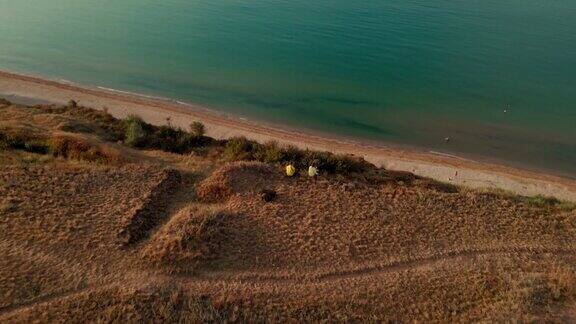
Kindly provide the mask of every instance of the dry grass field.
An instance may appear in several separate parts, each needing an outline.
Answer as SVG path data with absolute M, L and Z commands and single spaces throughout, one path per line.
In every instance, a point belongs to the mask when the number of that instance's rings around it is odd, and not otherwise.
M 0 323 L 59 322 L 323 322 L 388 321 L 413 322 L 576 322 L 576 212 L 571 204 L 541 197 L 531 198 L 457 188 L 407 174 L 378 170 L 347 174 L 324 173 L 312 179 L 304 175 L 284 177 L 281 164 L 252 161 L 227 162 L 222 147 L 207 147 L 182 154 L 150 149 L 136 149 L 120 144 L 121 125 L 104 114 L 79 107 L 23 107 L 0 102 L 0 175 Z M 277 193 L 270 199 L 262 199 L 265 191 Z

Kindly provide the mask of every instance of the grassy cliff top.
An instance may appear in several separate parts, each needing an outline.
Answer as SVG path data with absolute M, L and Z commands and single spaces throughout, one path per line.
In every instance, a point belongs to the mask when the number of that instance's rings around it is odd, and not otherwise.
M 238 138 L 218 141 L 205 136 L 202 125 L 194 124 L 187 130 L 148 125 L 134 115 L 124 120 L 72 103 L 67 106 L 17 106 L 0 100 L 0 250 L 0 322 L 61 321 L 163 322 L 248 321 L 509 321 L 568 321 L 576 319 L 576 242 L 576 213 L 571 204 L 544 197 L 520 197 L 505 193 L 464 189 L 405 173 L 380 169 L 356 157 L 302 150 Z M 299 172 L 293 177 L 284 176 L 284 165 L 293 164 Z M 321 175 L 311 178 L 306 173 L 308 165 L 317 165 Z

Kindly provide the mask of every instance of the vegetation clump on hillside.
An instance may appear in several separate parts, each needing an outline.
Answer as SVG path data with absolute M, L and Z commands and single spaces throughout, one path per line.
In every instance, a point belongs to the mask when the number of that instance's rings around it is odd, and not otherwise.
M 118 120 L 105 111 L 99 111 L 78 105 L 75 101 L 71 100 L 67 106 L 34 106 L 41 112 L 73 117 L 96 126 L 95 128 L 74 124 L 63 124 L 60 129 L 67 132 L 80 133 L 87 132 L 92 133 L 107 141 L 123 143 L 128 146 L 139 149 L 152 149 L 181 154 L 195 152 L 204 153 L 211 149 L 222 152 L 221 156 L 224 161 L 257 161 L 276 164 L 292 164 L 299 170 L 305 170 L 311 165 L 315 166 L 322 172 L 329 174 L 343 174 L 362 173 L 377 168 L 360 157 L 309 150 L 302 150 L 292 146 L 282 147 L 275 142 L 270 142 L 263 144 L 241 137 L 218 141 L 205 135 L 205 126 L 197 121 L 191 124 L 188 131 L 168 125 L 157 126 L 147 123 L 134 114 L 122 120 Z M 27 139 L 23 137 L 10 137 L 0 132 L 0 147 L 25 150 L 32 152 L 44 154 L 55 152 L 55 156 L 66 157 L 70 154 L 63 154 L 60 147 L 54 148 L 49 146 L 61 146 L 62 139 L 52 139 L 46 138 L 39 141 Z M 87 153 L 90 149 L 81 148 Z M 81 147 L 73 143 L 72 147 Z M 86 155 L 98 155 L 90 153 Z
M 306 169 L 312 164 L 322 171 L 331 174 L 340 174 L 361 173 L 366 171 L 375 169 L 375 166 L 361 158 L 348 155 L 339 155 L 328 152 L 323 152 L 308 150 L 301 150 L 292 146 L 282 148 L 275 142 L 270 142 L 263 144 L 249 140 L 243 137 L 236 137 L 226 141 L 223 157 L 225 161 L 258 161 L 268 163 L 274 163 L 291 164 L 301 170 Z
M 204 127 L 202 123 L 193 124 L 190 132 L 168 125 L 156 126 L 146 123 L 139 117 L 135 115 L 131 115 L 122 121 L 124 129 L 124 143 L 129 146 L 142 149 L 156 149 L 169 152 L 182 154 L 191 152 L 202 147 L 212 145 L 215 141 L 212 139 L 204 136 Z
M 58 134 L 49 135 L 40 135 L 32 133 L 27 133 L 22 130 L 13 131 L 14 129 L 10 131 L 4 130 L 0 130 L 0 150 L 15 150 L 44 155 L 50 155 L 54 157 L 91 162 L 95 162 L 107 164 L 114 164 L 119 163 L 122 159 L 119 154 L 106 147 L 102 147 L 83 138 Z
M 28 134 L 19 131 L 17 132 L 5 130 L 0 129 L 0 150 L 20 150 L 32 153 L 45 154 L 49 153 L 49 147 L 44 139 Z
M 270 142 L 263 144 L 249 140 L 244 137 L 236 137 L 228 140 L 218 141 L 205 136 L 205 130 L 203 124 L 196 122 L 191 125 L 191 131 L 189 132 L 169 126 L 154 126 L 147 123 L 137 116 L 132 115 L 123 120 L 124 126 L 124 143 L 135 148 L 156 149 L 176 153 L 187 153 L 207 147 L 223 146 L 222 158 L 226 161 L 258 161 L 268 163 L 294 164 L 298 169 L 305 169 L 310 165 L 314 165 L 324 172 L 331 174 L 341 174 L 360 173 L 376 168 L 361 158 L 345 155 L 338 155 L 327 152 L 322 152 L 307 150 L 301 150 L 294 147 L 281 147 L 275 142 Z
M 188 209 L 188 208 L 181 211 L 171 219 L 153 239 L 151 243 L 143 251 L 143 257 L 156 265 L 162 265 L 168 267 L 171 272 L 191 272 L 195 271 L 200 262 L 208 259 L 221 238 L 221 228 L 227 216 L 224 212 L 214 209 L 208 209 L 200 210 L 196 208 Z
M 119 154 L 105 147 L 100 147 L 85 140 L 84 139 L 67 136 L 56 135 L 51 137 L 48 141 L 49 152 L 55 157 L 60 157 L 69 159 L 107 164 L 114 164 L 119 163 L 122 159 Z

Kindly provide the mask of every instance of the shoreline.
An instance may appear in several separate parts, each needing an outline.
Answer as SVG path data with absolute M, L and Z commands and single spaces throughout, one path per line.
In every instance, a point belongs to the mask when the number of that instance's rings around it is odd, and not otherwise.
M 71 98 L 85 106 L 101 110 L 105 109 L 115 117 L 122 118 L 135 113 L 151 124 L 165 124 L 169 122 L 175 126 L 185 128 L 193 121 L 199 121 L 205 124 L 208 135 L 218 139 L 241 136 L 262 142 L 274 140 L 282 144 L 305 148 L 350 154 L 363 157 L 368 161 L 390 170 L 406 171 L 441 181 L 472 188 L 496 188 L 527 196 L 541 195 L 552 196 L 565 200 L 576 201 L 576 180 L 537 171 L 531 171 L 489 162 L 482 162 L 447 153 L 383 145 L 325 134 L 302 131 L 264 122 L 254 121 L 209 109 L 201 106 L 172 99 L 146 95 L 102 87 L 89 87 L 65 80 L 53 80 L 32 76 L 0 71 L 0 96 L 8 95 L 58 104 L 66 104 Z

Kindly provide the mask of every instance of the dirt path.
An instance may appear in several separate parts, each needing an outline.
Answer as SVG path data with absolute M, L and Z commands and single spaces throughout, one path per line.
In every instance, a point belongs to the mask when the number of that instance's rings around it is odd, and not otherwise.
M 16 312 L 24 311 L 30 308 L 43 304 L 49 303 L 58 300 L 74 296 L 91 290 L 96 287 L 103 288 L 115 286 L 116 282 L 112 284 L 102 285 L 88 285 L 78 288 L 71 289 L 67 289 L 52 293 L 41 296 L 31 300 L 25 302 L 4 307 L 0 308 L 0 320 L 4 316 Z
M 322 268 L 310 270 L 299 269 L 298 272 L 288 272 L 283 269 L 272 271 L 222 271 L 204 272 L 192 277 L 184 277 L 189 282 L 216 282 L 223 281 L 239 283 L 277 283 L 281 284 L 310 283 L 319 283 L 375 275 L 384 273 L 399 272 L 429 267 L 433 267 L 437 264 L 449 261 L 457 264 L 470 261 L 483 256 L 511 256 L 551 254 L 555 256 L 569 256 L 576 255 L 576 249 L 549 248 L 536 246 L 532 247 L 528 247 L 493 248 L 495 249 L 480 248 L 472 250 L 458 251 L 447 251 L 436 255 L 385 263 L 374 262 L 358 265 L 349 269 L 338 269 L 338 270 Z
M 305 285 L 323 284 L 328 282 L 383 275 L 383 274 L 432 268 L 442 263 L 449 262 L 455 265 L 460 265 L 464 263 L 473 262 L 476 258 L 484 256 L 498 256 L 507 255 L 512 256 L 550 254 L 557 256 L 576 256 L 576 249 L 564 249 L 526 246 L 528 247 L 519 247 L 469 250 L 465 251 L 448 251 L 440 254 L 427 257 L 384 264 L 375 263 L 364 265 L 355 269 L 323 272 L 318 273 L 314 271 L 302 272 L 297 275 L 278 275 L 268 272 L 213 272 L 203 273 L 193 276 L 176 276 L 160 278 L 174 284 L 195 287 L 216 287 L 222 284 L 231 285 L 237 285 L 260 286 L 272 284 L 269 289 L 275 291 L 284 287 L 293 287 Z M 45 295 L 23 303 L 0 308 L 0 319 L 13 313 L 25 311 L 29 308 L 82 294 L 95 290 L 103 290 L 119 286 L 129 286 L 129 281 L 121 280 L 104 284 L 92 284 L 72 289 L 68 289 Z M 151 274 L 142 273 L 141 276 L 150 278 Z

